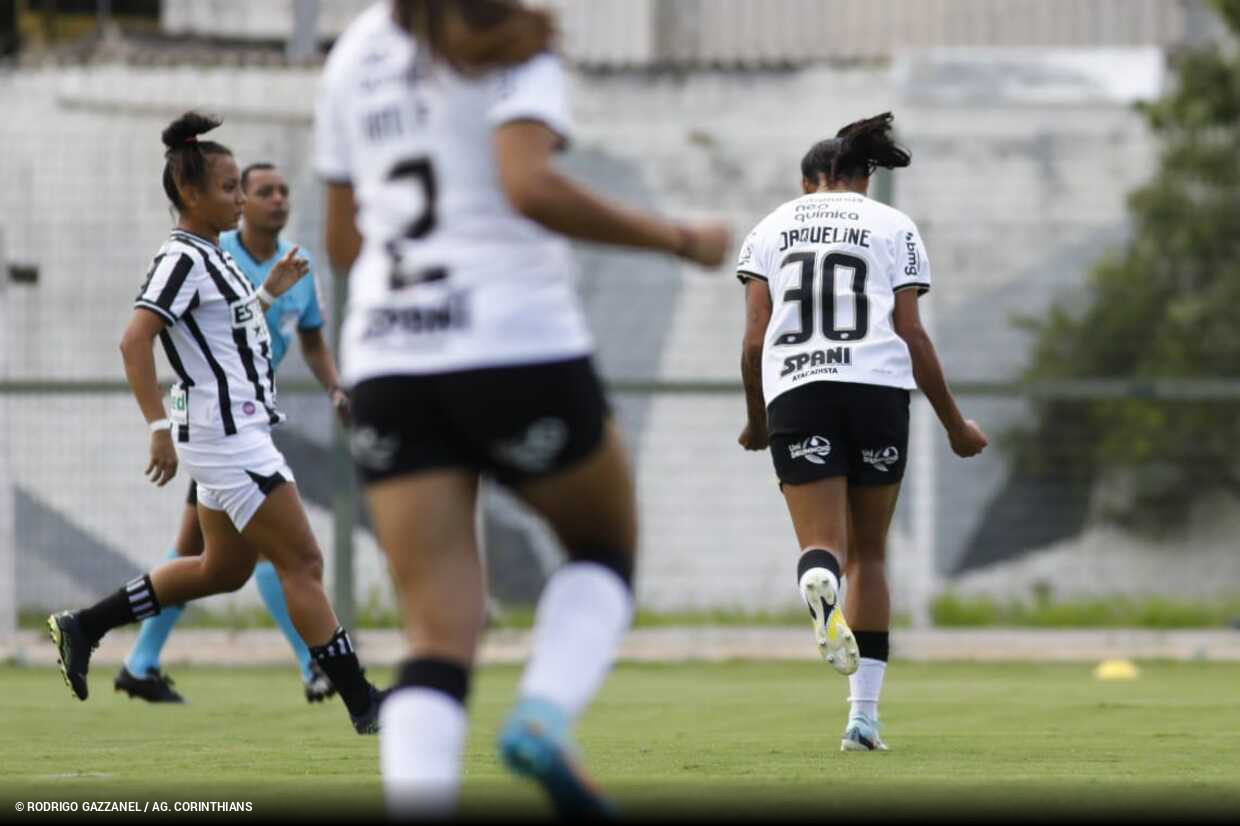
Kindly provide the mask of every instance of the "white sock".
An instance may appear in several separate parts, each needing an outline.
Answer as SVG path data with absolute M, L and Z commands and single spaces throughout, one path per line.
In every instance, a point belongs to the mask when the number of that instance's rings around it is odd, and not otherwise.
M 848 699 L 851 705 L 850 716 L 864 716 L 874 721 L 878 721 L 878 707 L 887 661 L 861 657 L 856 672 L 849 676 L 850 695 Z
M 467 726 L 466 711 L 457 700 L 439 691 L 427 688 L 414 687 L 398 689 L 385 700 L 380 711 L 380 745 L 381 771 L 388 812 L 393 819 L 447 819 L 454 814 L 459 789 L 462 758 Z
M 607 567 L 591 562 L 569 562 L 552 574 L 539 600 L 536 613 L 531 657 L 524 672 L 519 691 L 521 697 L 536 697 L 556 704 L 575 720 L 594 696 L 612 665 L 619 645 L 632 620 L 634 608 L 632 593 L 618 575 Z

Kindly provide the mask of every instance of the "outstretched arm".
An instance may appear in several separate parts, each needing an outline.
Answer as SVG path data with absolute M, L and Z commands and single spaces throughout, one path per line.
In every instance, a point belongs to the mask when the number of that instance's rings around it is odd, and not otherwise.
M 728 230 L 720 223 L 707 223 L 692 225 L 675 223 L 649 213 L 625 207 L 598 196 L 556 170 L 551 158 L 561 138 L 543 123 L 530 120 L 518 120 L 501 125 L 495 132 L 495 151 L 503 188 L 510 202 L 517 211 L 554 232 L 581 240 L 653 250 L 677 255 L 706 267 L 715 267 L 721 263 L 729 242 Z

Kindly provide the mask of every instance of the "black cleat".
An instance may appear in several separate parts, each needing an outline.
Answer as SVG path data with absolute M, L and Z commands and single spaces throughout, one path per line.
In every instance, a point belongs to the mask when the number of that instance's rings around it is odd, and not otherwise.
M 173 689 L 174 681 L 168 676 L 154 668 L 148 669 L 146 678 L 140 678 L 132 674 L 126 666 L 122 666 L 114 681 L 115 690 L 127 693 L 131 699 L 136 697 L 152 703 L 185 703 L 183 696 Z
M 88 696 L 87 674 L 91 652 L 98 645 L 88 640 L 81 628 L 78 612 L 67 611 L 50 616 L 47 623 L 52 643 L 57 647 L 60 669 L 65 682 L 79 700 L 86 700 Z
M 361 735 L 379 734 L 379 713 L 381 705 L 389 691 L 380 691 L 372 685 L 370 689 L 371 703 L 367 710 L 360 715 L 350 715 L 356 732 Z
M 312 676 L 310 680 L 304 682 L 305 698 L 310 703 L 317 703 L 333 696 L 338 692 L 330 679 L 317 663 L 312 661 L 310 665 Z

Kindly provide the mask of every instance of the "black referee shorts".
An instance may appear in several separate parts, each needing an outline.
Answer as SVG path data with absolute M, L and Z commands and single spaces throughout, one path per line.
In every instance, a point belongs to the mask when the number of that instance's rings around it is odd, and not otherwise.
M 465 468 L 488 474 L 508 485 L 556 473 L 585 459 L 601 445 L 609 408 L 590 357 L 565 361 L 430 374 L 375 377 L 356 384 L 351 397 L 353 428 L 350 440 L 351 451 L 364 484 L 404 475 L 442 468 Z
M 891 387 L 830 381 L 815 381 L 778 395 L 768 407 L 769 448 L 780 484 L 804 484 L 830 477 L 845 476 L 850 485 L 886 485 L 900 482 L 904 476 L 909 432 L 909 391 Z

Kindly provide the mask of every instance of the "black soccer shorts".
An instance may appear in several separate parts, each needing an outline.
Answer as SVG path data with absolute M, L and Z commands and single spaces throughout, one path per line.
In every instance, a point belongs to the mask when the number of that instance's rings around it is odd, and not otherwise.
M 610 410 L 591 358 L 585 357 L 565 361 L 419 375 L 399 375 L 371 378 L 358 383 L 351 396 L 353 427 L 349 445 L 360 476 L 366 484 L 393 477 L 435 469 L 463 468 L 485 473 L 508 485 L 553 474 L 585 459 L 601 445 Z
M 829 381 L 815 381 L 779 395 L 768 407 L 769 445 L 776 473 L 781 484 L 804 484 L 830 477 L 845 476 L 851 485 L 880 485 L 898 483 L 903 477 L 907 457 L 910 394 L 907 390 L 883 386 Z

